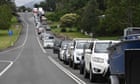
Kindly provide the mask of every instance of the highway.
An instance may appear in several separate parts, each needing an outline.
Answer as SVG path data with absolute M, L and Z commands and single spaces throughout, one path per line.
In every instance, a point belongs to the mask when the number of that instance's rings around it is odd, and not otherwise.
M 14 46 L 9 48 L 6 50 L 0 52 L 0 84 L 91 84 L 88 79 L 84 79 L 84 77 L 83 76 L 79 74 L 78 70 L 73 70 L 58 60 L 57 55 L 53 54 L 52 50 L 50 49 L 46 49 L 45 51 L 42 47 L 37 35 L 35 31 L 35 27 L 33 19 L 33 15 L 30 13 L 20 13 L 21 19 L 22 19 L 23 27 L 21 34 L 17 42 Z

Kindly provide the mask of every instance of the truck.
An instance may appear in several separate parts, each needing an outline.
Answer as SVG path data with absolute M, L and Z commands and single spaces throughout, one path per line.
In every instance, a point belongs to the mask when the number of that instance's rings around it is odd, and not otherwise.
M 124 34 L 123 38 L 121 42 L 109 47 L 108 49 L 109 51 L 109 62 L 110 66 L 109 68 L 110 72 L 109 81 L 108 80 L 109 84 L 129 84 L 127 83 L 126 83 L 127 75 L 126 77 L 127 73 L 126 75 L 126 70 L 128 70 L 125 65 L 126 65 L 125 60 L 127 59 L 124 59 L 128 56 L 125 55 L 126 50 L 129 50 L 127 49 L 131 50 L 140 49 L 140 27 L 129 27 L 125 29 L 124 30 Z M 133 84 L 135 84 L 134 82 Z M 131 64 L 131 61 L 130 62 Z

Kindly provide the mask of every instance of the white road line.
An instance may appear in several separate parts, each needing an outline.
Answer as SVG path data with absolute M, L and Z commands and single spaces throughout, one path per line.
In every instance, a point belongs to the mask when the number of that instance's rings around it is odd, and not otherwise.
M 39 39 L 38 35 L 36 31 L 36 27 L 35 30 L 36 37 L 40 47 L 43 52 L 43 53 L 47 53 L 45 49 L 43 47 Z
M 26 44 L 28 37 L 28 30 L 29 26 L 24 19 L 23 17 L 23 20 L 27 26 L 26 32 L 26 36 L 24 42 L 20 47 L 23 47 L 22 49 L 14 61 L 12 61 L 0 60 L 0 62 L 10 62 L 10 63 L 1 73 L 0 71 L 0 76 L 2 76 L 13 64 L 15 62 L 20 58 L 22 51 L 23 53 L 24 46 Z M 9 51 L 11 51 L 10 49 Z M 13 50 L 13 49 L 12 48 L 12 50 Z
M 36 37 L 41 49 L 43 52 L 43 53 L 47 53 L 45 49 L 43 47 L 38 37 Z
M 0 71 L 0 76 L 2 76 L 13 64 L 12 60 L 9 65 L 1 72 Z
M 26 44 L 28 37 L 29 30 L 29 26 L 27 22 L 26 22 L 24 18 L 23 19 L 24 23 L 27 25 L 26 34 L 26 36 L 24 42 L 22 46 L 23 48 L 22 49 L 14 61 L 15 62 L 20 58 L 22 51 L 23 53 L 24 45 Z
M 76 83 L 81 84 L 86 84 L 86 83 L 75 75 L 73 74 L 68 70 L 61 65 L 57 62 L 50 56 L 48 56 L 49 60 L 53 63 L 61 70 L 75 81 Z

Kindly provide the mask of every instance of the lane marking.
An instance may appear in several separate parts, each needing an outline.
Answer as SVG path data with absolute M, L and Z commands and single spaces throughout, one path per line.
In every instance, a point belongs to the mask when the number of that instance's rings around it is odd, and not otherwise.
M 24 42 L 22 46 L 23 48 L 22 49 L 14 61 L 15 62 L 19 59 L 23 51 L 25 45 L 28 39 L 29 29 L 29 24 L 25 21 L 24 17 L 23 20 L 27 27 L 26 32 L 26 36 Z
M 43 53 L 47 53 L 45 49 L 43 47 L 40 41 L 37 33 L 36 28 L 34 29 L 36 36 L 37 40 L 41 49 L 43 52 Z
M 1 72 L 0 71 L 0 76 L 2 76 L 13 64 L 12 60 L 9 65 Z
M 14 61 L 1 60 L 0 61 L 1 62 L 10 62 L 10 63 L 1 73 L 0 71 L 0 76 L 2 76 L 11 66 L 12 68 L 13 63 L 14 63 L 20 58 L 22 51 L 23 53 L 24 46 L 26 43 L 28 38 L 28 34 L 29 30 L 28 29 L 29 27 L 28 22 L 27 24 L 24 18 L 23 19 L 23 20 L 27 27 L 26 32 L 26 36 L 24 42 L 20 47 L 22 47 L 22 49 L 18 55 L 15 59 Z M 8 50 L 10 51 L 14 50 L 12 49 L 13 50 Z
M 36 37 L 40 47 L 43 52 L 43 53 L 47 53 L 45 49 L 43 47 L 38 37 Z
M 65 68 L 57 62 L 50 56 L 48 56 L 49 60 L 53 63 L 62 71 L 75 81 L 76 83 L 81 84 L 87 84 L 85 82 L 72 73 L 67 69 Z

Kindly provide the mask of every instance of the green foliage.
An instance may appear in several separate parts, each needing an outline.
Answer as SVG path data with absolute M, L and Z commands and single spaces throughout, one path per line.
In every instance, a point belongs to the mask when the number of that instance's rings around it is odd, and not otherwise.
M 69 27 L 76 26 L 78 20 L 80 16 L 75 13 L 68 13 L 70 14 L 66 14 L 60 18 L 61 25 L 59 26 L 64 27 Z
M 100 30 L 104 30 L 104 33 L 106 35 L 120 35 L 124 32 L 122 32 L 124 28 L 132 26 L 140 26 L 140 15 L 139 17 L 140 9 L 140 1 L 136 0 L 118 0 L 120 1 L 112 0 L 107 0 L 107 8 L 105 12 L 105 17 L 101 22 L 100 20 L 100 24 L 99 27 L 100 25 L 99 33 L 103 33 L 103 31 Z
M 86 7 L 85 8 L 83 13 L 81 17 L 82 17 L 79 24 L 81 29 L 83 29 L 83 30 L 88 32 L 92 32 L 96 33 L 97 28 L 98 24 L 98 16 L 97 3 L 96 4 L 95 0 L 90 0 Z
M 7 5 L 1 5 L 0 8 L 0 29 L 8 29 L 9 28 L 11 24 L 12 12 L 11 8 Z

